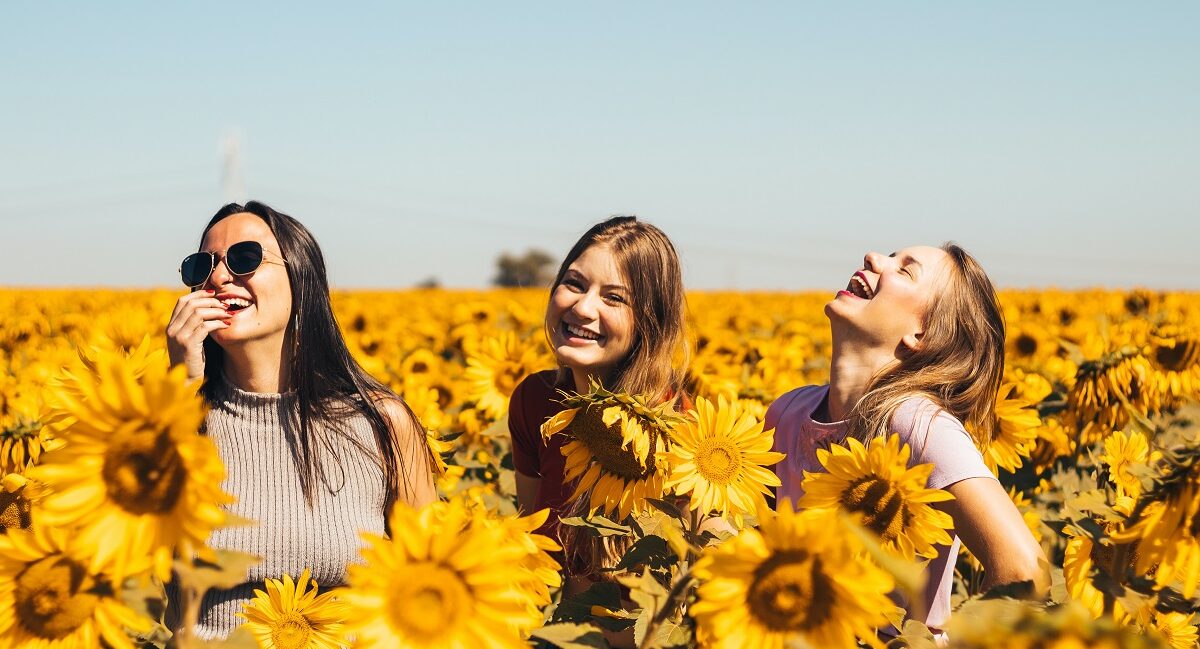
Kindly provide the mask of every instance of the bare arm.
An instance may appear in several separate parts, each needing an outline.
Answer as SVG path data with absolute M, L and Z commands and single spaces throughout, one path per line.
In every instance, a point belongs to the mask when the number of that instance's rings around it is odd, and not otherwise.
M 393 433 L 398 464 L 399 480 L 397 499 L 417 509 L 437 500 L 433 459 L 423 430 L 404 406 L 396 399 L 387 399 L 379 402 L 381 410 Z
M 523 515 L 528 515 L 533 513 L 533 507 L 536 499 L 536 495 L 540 486 L 541 478 L 533 477 L 524 474 L 519 471 L 515 471 L 518 511 Z
M 969 478 L 950 485 L 946 490 L 955 496 L 955 500 L 938 503 L 938 507 L 950 514 L 954 521 L 956 532 L 966 546 L 982 564 L 985 570 L 984 589 L 1019 582 L 1030 582 L 1032 587 L 1027 596 L 1031 598 L 1044 598 L 1048 593 L 1050 582 L 1047 558 L 1025 523 L 1020 513 L 998 481 L 990 478 Z

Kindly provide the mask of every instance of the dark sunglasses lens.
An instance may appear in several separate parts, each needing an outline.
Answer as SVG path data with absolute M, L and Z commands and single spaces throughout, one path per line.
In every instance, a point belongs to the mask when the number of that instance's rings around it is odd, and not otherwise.
M 258 268 L 263 259 L 263 250 L 260 243 L 253 241 L 246 241 L 235 244 L 228 249 L 226 257 L 228 267 L 231 273 L 241 275 L 253 272 Z
M 199 286 L 205 282 L 211 272 L 213 266 L 212 261 L 212 255 L 209 253 L 194 253 L 184 258 L 180 267 L 180 271 L 183 283 L 190 287 Z

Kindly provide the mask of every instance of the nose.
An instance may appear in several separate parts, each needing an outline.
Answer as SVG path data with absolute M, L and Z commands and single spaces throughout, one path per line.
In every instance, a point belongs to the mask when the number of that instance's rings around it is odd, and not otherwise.
M 581 319 L 587 321 L 594 320 L 598 314 L 596 302 L 599 298 L 598 294 L 590 291 L 579 295 L 577 299 L 571 308 L 572 313 Z
M 224 256 L 219 257 L 215 267 L 209 277 L 209 282 L 214 288 L 219 287 L 232 281 L 233 276 L 229 271 Z
M 889 257 L 876 252 L 868 252 L 864 257 L 864 269 L 879 274 L 880 270 L 884 265 Z

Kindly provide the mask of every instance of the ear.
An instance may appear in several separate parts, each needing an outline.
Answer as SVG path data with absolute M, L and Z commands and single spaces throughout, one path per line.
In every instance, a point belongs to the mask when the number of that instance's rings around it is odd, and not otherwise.
M 915 333 L 906 335 L 902 338 L 901 343 L 902 347 L 910 353 L 916 352 L 920 349 L 923 332 L 917 332 Z

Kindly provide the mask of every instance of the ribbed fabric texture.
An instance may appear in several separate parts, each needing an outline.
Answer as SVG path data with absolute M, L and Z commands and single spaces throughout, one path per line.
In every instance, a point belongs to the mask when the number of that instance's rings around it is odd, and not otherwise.
M 245 582 L 236 588 L 206 593 L 195 637 L 205 640 L 225 638 L 245 620 L 235 617 L 256 588 L 263 589 L 265 578 L 279 578 L 285 573 L 297 578 L 306 566 L 322 588 L 345 584 L 347 564 L 357 562 L 361 542 L 359 531 L 384 534 L 385 478 L 378 459 L 378 444 L 367 418 L 357 414 L 338 420 L 345 432 L 373 454 L 365 453 L 335 431 L 319 431 L 330 442 L 324 463 L 327 486 L 318 482 L 311 509 L 306 503 L 299 478 L 298 407 L 294 394 L 260 394 L 246 392 L 226 384 L 206 419 L 206 434 L 215 442 L 228 473 L 222 488 L 238 500 L 227 510 L 240 517 L 258 521 L 258 525 L 215 530 L 209 541 L 210 547 L 237 550 L 262 557 L 262 562 L 251 568 Z M 168 585 L 168 597 L 172 603 L 178 602 L 178 591 Z M 178 624 L 178 611 L 172 611 L 168 623 Z

